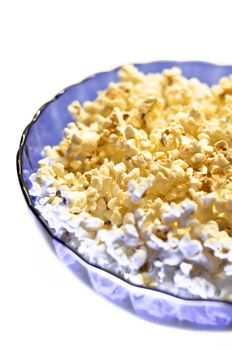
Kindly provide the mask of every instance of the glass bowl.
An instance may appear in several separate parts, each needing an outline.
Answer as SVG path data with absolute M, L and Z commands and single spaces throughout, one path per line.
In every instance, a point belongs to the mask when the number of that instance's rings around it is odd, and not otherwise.
M 127 309 L 132 311 L 146 319 L 160 323 L 204 328 L 230 328 L 232 324 L 232 303 L 223 301 L 196 299 L 185 299 L 157 290 L 134 285 L 116 276 L 112 273 L 90 263 L 67 246 L 65 242 L 56 237 L 52 229 L 48 227 L 47 223 L 34 206 L 33 199 L 29 193 L 30 183 L 29 176 L 38 169 L 38 161 L 42 158 L 41 153 L 45 145 L 57 145 L 62 138 L 63 129 L 72 119 L 67 109 L 68 105 L 76 99 L 81 103 L 95 99 L 98 91 L 106 89 L 109 83 L 118 81 L 119 67 L 111 71 L 99 73 L 88 78 L 78 83 L 68 87 L 59 93 L 50 101 L 42 106 L 35 115 L 30 123 L 24 130 L 17 155 L 17 170 L 20 184 L 27 203 L 34 214 L 46 230 L 53 242 L 57 254 L 78 276 L 89 283 L 96 292 Z M 184 76 L 188 78 L 195 77 L 210 85 L 217 83 L 220 78 L 232 74 L 232 66 L 222 66 L 200 62 L 182 62 L 161 61 L 136 65 L 143 73 L 160 72 L 164 69 L 175 66 L 181 68 Z

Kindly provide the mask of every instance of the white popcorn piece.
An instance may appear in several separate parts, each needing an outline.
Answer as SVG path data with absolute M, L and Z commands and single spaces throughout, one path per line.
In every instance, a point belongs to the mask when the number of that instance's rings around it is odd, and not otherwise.
M 188 223 L 188 222 L 195 212 L 196 210 L 196 204 L 193 202 L 188 200 L 184 200 L 181 205 L 178 205 L 172 204 L 169 206 L 164 206 L 164 211 L 165 211 L 162 217 L 164 223 L 166 224 L 168 223 L 172 223 L 176 221 L 180 221 L 181 227 L 185 227 Z
M 37 197 L 41 196 L 42 191 L 41 190 L 41 186 L 36 182 L 31 179 L 30 179 L 32 183 L 32 187 L 30 188 L 29 192 L 31 196 L 39 196 Z M 33 173 L 32 175 L 34 175 Z
M 143 285 L 144 281 L 143 280 L 142 274 L 133 274 L 129 273 L 131 274 L 125 274 L 126 277 L 132 284 L 137 285 Z
M 139 183 L 138 184 L 135 180 L 131 180 L 128 184 L 128 193 L 133 201 L 136 202 L 140 202 L 140 201 L 142 197 L 145 193 L 152 185 L 152 178 L 151 176 L 146 179 L 141 179 Z
M 97 263 L 98 251 L 99 247 L 94 239 L 86 238 L 82 241 L 81 242 L 78 251 L 81 254 L 86 258 L 92 263 Z
M 101 229 L 97 232 L 97 236 L 101 241 L 106 243 L 106 245 L 110 245 L 121 240 L 124 240 L 125 238 L 125 236 L 122 230 L 117 229 L 111 230 Z
M 203 299 L 212 299 L 215 295 L 215 286 L 209 281 L 204 278 L 198 277 L 194 277 L 191 281 L 189 288 L 190 289 L 192 294 L 198 296 Z
M 184 275 L 189 276 L 191 271 L 193 267 L 193 265 L 185 262 L 183 262 L 180 264 L 180 268 Z
M 190 260 L 195 258 L 202 252 L 203 248 L 201 242 L 197 240 L 192 240 L 189 235 L 186 235 L 180 240 L 179 244 L 179 248 L 185 258 Z
M 96 231 L 102 228 L 102 227 L 104 223 L 104 221 L 96 217 L 90 217 L 82 221 L 82 226 L 88 231 Z
M 74 235 L 74 236 L 80 240 L 82 240 L 88 237 L 88 232 L 81 227 L 79 227 L 75 230 Z
M 135 226 L 131 224 L 125 224 L 124 227 L 124 229 L 127 235 L 131 235 L 130 236 L 138 238 L 139 236 L 138 232 Z
M 225 264 L 224 270 L 225 274 L 227 275 L 225 276 L 232 276 L 232 264 L 227 264 L 226 266 Z
M 183 260 L 183 256 L 182 255 L 179 251 L 178 249 L 171 249 L 167 251 L 163 255 L 163 261 L 165 265 L 174 266 L 179 266 Z M 160 256 L 162 256 L 161 254 Z
M 110 245 L 105 249 L 107 249 L 107 253 L 117 262 L 118 262 L 119 266 L 126 268 L 128 268 L 130 265 L 130 261 L 125 252 L 123 248 L 117 245 Z
M 154 262 L 154 266 L 158 268 L 160 268 L 164 265 L 162 261 L 156 260 Z
M 145 249 L 138 249 L 132 256 L 130 259 L 130 267 L 132 271 L 138 271 L 141 266 L 143 266 L 146 261 L 147 257 L 147 253 Z
M 220 231 L 221 234 L 219 238 L 215 237 L 209 238 L 206 242 L 205 240 L 204 246 L 211 249 L 214 253 L 215 256 L 223 260 L 225 259 L 229 261 L 230 262 L 232 262 L 232 238 L 228 236 L 226 232 Z
M 56 190 L 53 186 L 54 184 L 54 179 L 49 175 L 45 175 L 39 178 L 39 182 L 40 183 L 36 182 L 36 175 L 34 174 L 32 174 L 29 179 L 32 184 L 32 186 L 29 191 L 30 195 L 38 197 L 46 197 L 46 196 L 50 197 L 55 196 Z
M 192 294 L 191 286 L 191 282 L 190 278 L 181 272 L 177 271 L 174 276 L 174 282 L 175 286 L 177 286 L 179 288 L 186 289 L 190 291 L 190 289 Z

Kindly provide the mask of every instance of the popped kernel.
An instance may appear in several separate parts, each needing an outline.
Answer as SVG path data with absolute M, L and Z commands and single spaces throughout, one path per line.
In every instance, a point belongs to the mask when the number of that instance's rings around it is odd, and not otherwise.
M 224 77 L 216 86 L 210 87 L 194 78 L 190 79 L 183 77 L 180 68 L 165 69 L 162 73 L 145 75 L 132 65 L 123 66 L 119 73 L 120 82 L 110 84 L 106 90 L 99 92 L 96 101 L 87 101 L 82 105 L 76 100 L 67 107 L 74 120 L 64 130 L 63 139 L 58 146 L 44 148 L 37 173 L 32 174 L 30 194 L 35 197 L 35 206 L 59 238 L 64 241 L 90 262 L 112 271 L 130 281 L 141 285 L 160 288 L 181 296 L 232 300 L 232 168 L 232 77 Z
M 91 230 L 96 231 L 103 227 L 104 221 L 96 217 L 97 218 L 93 217 L 90 217 L 86 219 L 82 222 L 82 225 L 86 231 L 87 230 L 91 231 L 93 231 Z

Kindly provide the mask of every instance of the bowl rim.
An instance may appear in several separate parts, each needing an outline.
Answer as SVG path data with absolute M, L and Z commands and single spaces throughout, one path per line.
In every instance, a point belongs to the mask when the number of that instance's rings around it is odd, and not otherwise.
M 88 81 L 94 79 L 103 74 L 109 74 L 117 71 L 125 64 L 121 64 L 115 68 L 104 71 L 101 71 L 90 75 L 76 83 L 70 85 L 64 88 L 53 97 L 41 106 L 34 115 L 32 119 L 25 128 L 21 136 L 16 156 L 16 164 L 17 174 L 20 186 L 25 199 L 28 206 L 37 219 L 47 232 L 51 238 L 63 245 L 67 249 L 70 251 L 73 256 L 76 256 L 79 261 L 88 268 L 92 269 L 98 273 L 103 273 L 106 277 L 113 278 L 114 282 L 120 286 L 120 282 L 124 284 L 123 288 L 132 288 L 143 293 L 146 291 L 153 294 L 161 294 L 165 297 L 171 298 L 174 301 L 179 301 L 195 303 L 211 303 L 217 305 L 221 304 L 232 305 L 232 301 L 209 298 L 205 299 L 201 298 L 191 298 L 179 296 L 158 288 L 147 287 L 143 285 L 139 285 L 127 280 L 113 272 L 98 265 L 90 262 L 66 243 L 54 234 L 49 226 L 38 210 L 34 207 L 26 184 L 23 177 L 22 158 L 23 151 L 30 131 L 31 129 L 40 117 L 47 106 L 54 102 L 69 90 L 75 86 L 79 86 Z M 194 65 L 209 66 L 216 69 L 222 69 L 232 68 L 232 65 L 226 65 L 207 62 L 198 60 L 188 61 L 162 60 L 138 63 L 133 63 L 133 65 L 138 66 L 153 64 L 172 64 L 173 66 L 178 65 Z

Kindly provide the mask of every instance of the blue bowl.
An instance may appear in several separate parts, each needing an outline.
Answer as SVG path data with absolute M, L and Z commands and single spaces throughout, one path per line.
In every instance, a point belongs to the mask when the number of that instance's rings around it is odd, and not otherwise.
M 41 153 L 45 145 L 56 145 L 61 141 L 64 127 L 73 120 L 67 110 L 68 105 L 76 99 L 81 103 L 96 99 L 98 91 L 106 89 L 109 83 L 118 81 L 118 72 L 121 66 L 111 71 L 99 73 L 88 78 L 78 83 L 68 87 L 59 93 L 50 101 L 41 107 L 23 133 L 17 155 L 17 170 L 20 184 L 27 203 L 32 211 L 47 231 L 54 244 L 55 250 L 59 257 L 81 278 L 86 281 L 94 288 L 96 292 L 127 309 L 132 311 L 146 319 L 160 323 L 201 328 L 232 328 L 232 303 L 214 300 L 190 299 L 180 298 L 163 291 L 137 286 L 120 278 L 112 273 L 90 263 L 67 246 L 65 242 L 56 237 L 53 231 L 34 206 L 33 199 L 29 193 L 30 183 L 29 176 L 38 169 L 38 161 L 42 158 Z M 143 73 L 161 72 L 165 69 L 175 66 L 181 68 L 184 76 L 188 78 L 195 77 L 209 85 L 217 83 L 220 78 L 232 74 L 232 66 L 222 66 L 201 62 L 185 62 L 160 61 L 144 64 L 135 64 Z

